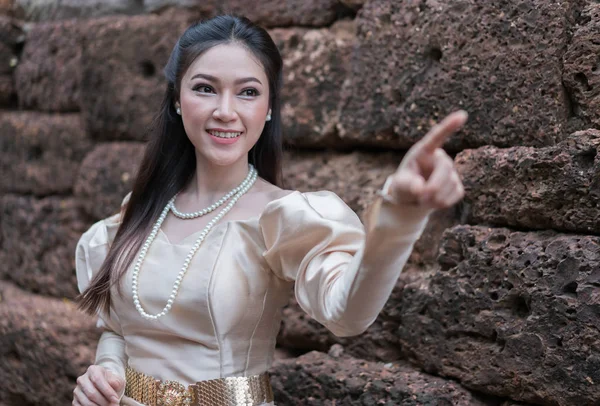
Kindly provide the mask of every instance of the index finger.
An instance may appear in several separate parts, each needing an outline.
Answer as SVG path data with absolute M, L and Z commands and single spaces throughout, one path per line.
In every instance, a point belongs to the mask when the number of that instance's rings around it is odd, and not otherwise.
M 464 125 L 468 116 L 467 112 L 463 110 L 459 110 L 450 114 L 444 118 L 441 122 L 437 124 L 416 144 L 417 148 L 421 151 L 432 153 L 438 148 L 441 148 L 447 139 Z
M 90 371 L 90 380 L 98 391 L 110 402 L 114 402 L 118 397 L 117 392 L 110 385 L 104 374 L 100 371 L 96 370 Z

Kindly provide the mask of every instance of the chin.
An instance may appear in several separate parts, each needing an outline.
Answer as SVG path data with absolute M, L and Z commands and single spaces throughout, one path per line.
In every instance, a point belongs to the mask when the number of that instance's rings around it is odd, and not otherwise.
M 212 164 L 218 166 L 224 167 L 231 166 L 235 164 L 240 161 L 243 157 L 238 155 L 239 156 L 219 157 L 204 157 Z

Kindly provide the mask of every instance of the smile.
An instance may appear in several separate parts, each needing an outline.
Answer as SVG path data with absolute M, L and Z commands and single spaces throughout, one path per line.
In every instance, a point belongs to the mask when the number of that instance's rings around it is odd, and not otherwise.
M 240 136 L 242 132 L 224 132 L 211 130 L 207 130 L 208 133 L 216 137 L 221 138 L 236 138 Z

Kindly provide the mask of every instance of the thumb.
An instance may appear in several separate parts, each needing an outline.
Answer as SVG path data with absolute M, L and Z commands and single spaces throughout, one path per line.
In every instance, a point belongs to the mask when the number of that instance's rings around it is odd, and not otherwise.
M 424 178 L 420 175 L 414 172 L 406 170 L 402 170 L 395 174 L 395 175 L 390 186 L 389 194 L 399 203 L 416 203 L 424 190 L 425 184 Z
M 125 381 L 120 377 L 110 371 L 106 370 L 105 376 L 110 386 L 118 393 L 123 390 L 123 389 L 125 385 Z
M 422 176 L 418 175 L 412 177 L 410 183 L 410 189 L 411 193 L 415 196 L 420 196 L 422 193 L 424 189 L 425 185 L 425 180 Z

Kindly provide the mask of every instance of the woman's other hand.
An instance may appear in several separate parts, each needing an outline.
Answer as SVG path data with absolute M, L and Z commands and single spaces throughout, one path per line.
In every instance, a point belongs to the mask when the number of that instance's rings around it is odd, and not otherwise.
M 85 374 L 81 376 L 77 379 L 77 385 L 73 392 L 74 395 L 73 406 L 119 406 L 119 393 L 124 389 L 125 381 L 120 377 L 114 374 L 105 368 L 97 365 L 91 365 L 87 370 Z
M 458 111 L 449 115 L 442 121 L 436 125 L 419 141 L 409 149 L 396 172 L 389 177 L 387 192 L 390 197 L 398 203 L 415 204 L 425 207 L 438 209 L 450 207 L 462 199 L 464 195 L 464 188 L 459 175 L 455 168 L 453 161 L 442 148 L 444 142 L 464 125 L 467 119 L 467 113 L 463 111 Z

